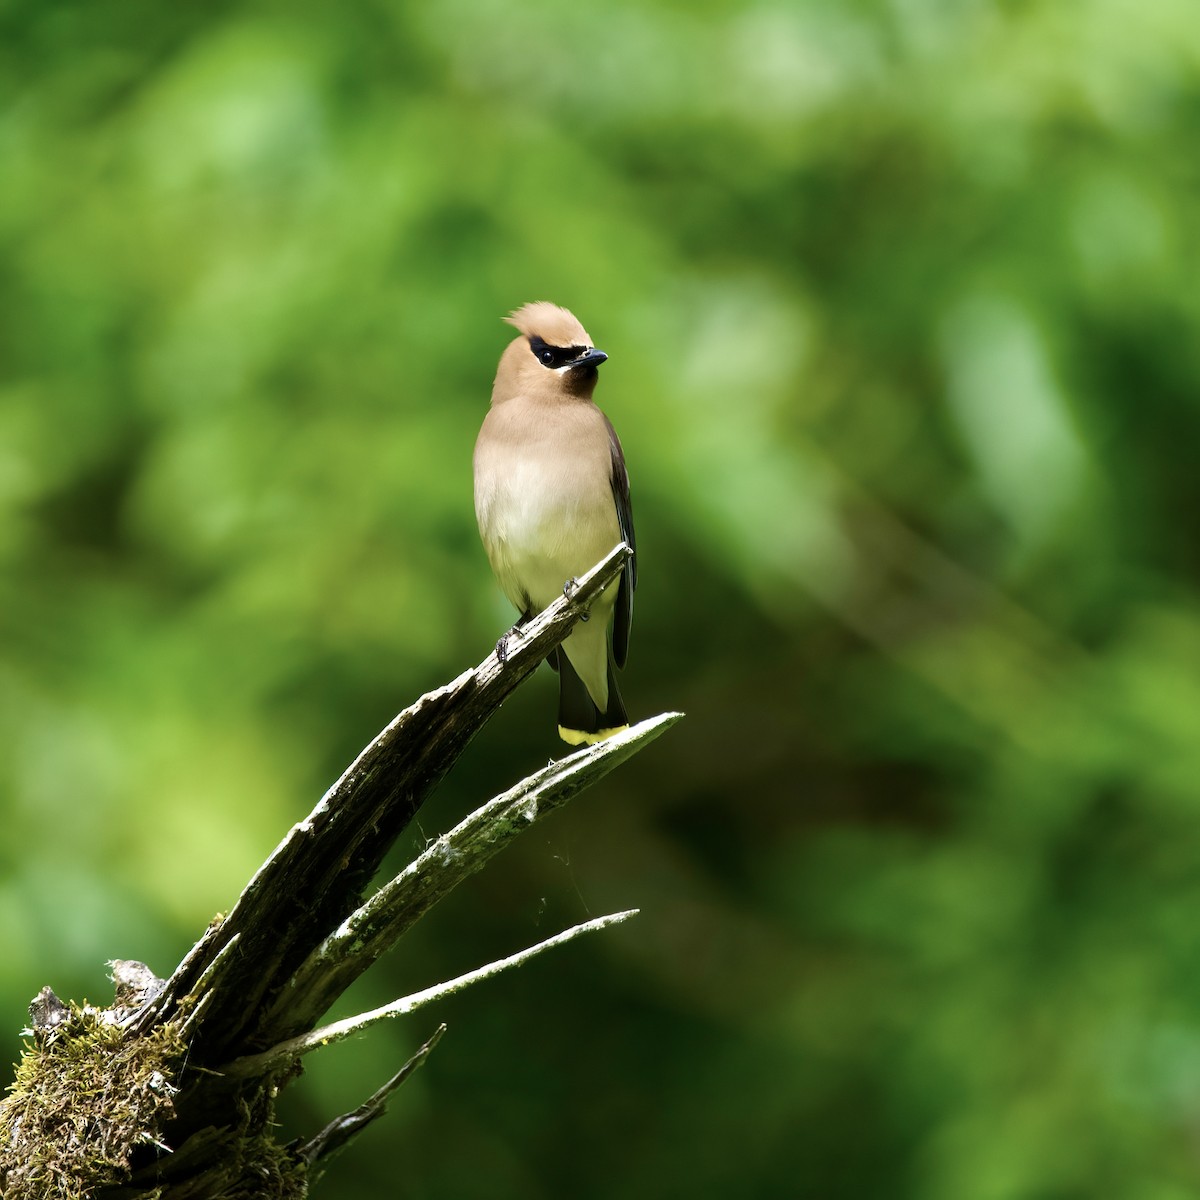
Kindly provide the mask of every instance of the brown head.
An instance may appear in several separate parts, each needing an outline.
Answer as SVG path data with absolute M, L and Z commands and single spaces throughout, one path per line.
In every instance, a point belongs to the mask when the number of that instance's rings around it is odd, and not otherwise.
M 504 319 L 521 333 L 506 349 L 500 359 L 492 395 L 492 404 L 497 405 L 518 395 L 551 401 L 569 399 L 590 400 L 598 377 L 597 368 L 608 356 L 594 347 L 590 336 L 569 310 L 545 301 L 526 304 Z

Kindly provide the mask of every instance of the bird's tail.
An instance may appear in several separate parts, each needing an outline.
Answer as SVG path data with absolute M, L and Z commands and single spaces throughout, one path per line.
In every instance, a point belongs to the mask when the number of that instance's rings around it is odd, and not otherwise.
M 557 649 L 552 657 L 552 664 L 558 672 L 560 688 L 558 719 L 558 732 L 562 740 L 572 745 L 594 744 L 628 727 L 627 713 L 615 679 L 611 657 L 608 661 L 608 705 L 602 712 L 593 701 L 585 685 L 565 654 Z

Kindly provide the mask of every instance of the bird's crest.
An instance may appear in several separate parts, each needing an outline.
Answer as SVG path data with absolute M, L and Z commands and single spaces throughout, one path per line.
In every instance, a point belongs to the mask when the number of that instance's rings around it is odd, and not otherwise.
M 537 336 L 552 346 L 592 346 L 591 338 L 574 315 L 567 309 L 546 301 L 527 303 L 503 319 L 527 338 Z

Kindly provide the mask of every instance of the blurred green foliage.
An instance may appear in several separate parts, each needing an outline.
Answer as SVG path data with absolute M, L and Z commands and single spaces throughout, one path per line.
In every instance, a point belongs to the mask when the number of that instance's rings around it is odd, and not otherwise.
M 622 434 L 631 468 L 643 568 L 626 694 L 635 716 L 683 707 L 689 720 L 436 911 L 344 1004 L 360 1009 L 507 953 L 585 915 L 640 904 L 639 920 L 319 1059 L 288 1099 L 285 1129 L 300 1135 L 362 1100 L 443 1017 L 451 1032 L 383 1122 L 335 1164 L 325 1193 L 342 1197 L 885 1197 L 927 1200 L 1175 1200 L 1200 1190 L 1200 962 L 1191 920 L 1200 902 L 1200 288 L 1200 28 L 1193 0 L 862 0 L 620 1 L 570 8 L 543 0 L 183 5 L 12 0 L 0 6 L 0 939 L 0 1026 L 14 1036 L 38 987 L 104 1000 L 104 959 L 139 957 L 164 974 L 286 831 L 394 711 L 483 657 L 510 620 L 476 541 L 469 459 L 512 307 L 543 297 L 571 306 L 610 357 L 597 397 Z M 539 674 L 494 720 L 423 815 L 412 846 L 555 754 L 553 682 Z

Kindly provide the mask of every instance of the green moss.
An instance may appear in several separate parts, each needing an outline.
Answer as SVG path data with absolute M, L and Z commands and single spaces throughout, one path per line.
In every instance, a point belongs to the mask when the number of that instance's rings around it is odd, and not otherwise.
M 0 1105 L 0 1193 L 8 1200 L 83 1200 L 100 1187 L 126 1179 L 132 1154 L 146 1145 L 162 1145 L 160 1132 L 173 1111 L 175 1069 L 184 1051 L 175 1026 L 161 1026 L 146 1036 L 134 1036 L 105 1020 L 97 1009 L 72 1007 L 67 1021 L 27 1042 L 8 1096 Z

